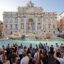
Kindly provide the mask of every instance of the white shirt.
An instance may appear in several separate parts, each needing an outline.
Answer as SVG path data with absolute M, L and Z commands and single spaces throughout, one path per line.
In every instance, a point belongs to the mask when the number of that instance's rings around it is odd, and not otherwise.
M 61 63 L 59 64 L 64 64 L 64 58 L 58 58 L 58 61 Z
M 2 64 L 10 64 L 10 62 L 8 60 L 4 63 Z
M 39 63 L 39 52 L 36 52 L 34 56 L 34 59 L 36 63 L 37 64 Z
M 45 48 L 48 52 L 49 50 L 49 46 L 46 45 Z
M 0 58 L 1 62 L 3 57 L 1 53 Z
M 36 52 L 34 56 L 35 57 L 33 58 L 38 57 L 39 53 L 40 52 Z
M 23 54 L 24 50 L 23 49 L 19 49 L 18 52 L 19 56 L 21 54 Z
M 30 57 L 26 56 L 22 58 L 20 64 L 28 64 L 29 62 L 29 58 Z

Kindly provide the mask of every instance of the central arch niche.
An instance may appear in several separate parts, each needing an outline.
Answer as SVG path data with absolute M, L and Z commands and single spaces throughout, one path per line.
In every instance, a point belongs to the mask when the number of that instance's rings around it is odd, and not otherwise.
M 35 24 L 32 18 L 29 18 L 27 22 L 27 28 L 26 26 L 27 30 L 25 30 L 29 33 L 34 33 L 35 28 Z

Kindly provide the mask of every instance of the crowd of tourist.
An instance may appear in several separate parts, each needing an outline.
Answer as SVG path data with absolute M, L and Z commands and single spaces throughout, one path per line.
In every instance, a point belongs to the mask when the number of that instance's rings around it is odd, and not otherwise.
M 13 44 L 13 46 L 10 46 L 8 43 L 8 45 L 5 49 L 4 45 L 2 49 L 0 49 L 0 64 L 64 64 L 64 51 L 61 50 L 61 46 L 63 46 L 63 43 L 60 47 L 56 42 L 56 46 L 50 45 L 52 46 L 48 46 L 47 43 L 43 45 L 43 44 L 40 43 L 38 47 L 37 44 L 35 48 L 33 48 L 31 43 L 29 46 L 30 47 L 23 46 L 22 43 L 19 47 L 17 44 Z M 28 44 L 28 43 L 27 42 L 27 44 Z

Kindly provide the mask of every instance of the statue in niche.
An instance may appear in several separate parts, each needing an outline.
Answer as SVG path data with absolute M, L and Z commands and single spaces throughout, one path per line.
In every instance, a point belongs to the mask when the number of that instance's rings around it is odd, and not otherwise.
M 30 32 L 32 32 L 34 24 L 33 21 L 34 20 L 30 18 L 28 21 L 27 25 L 28 23 L 27 27 L 28 26 L 29 33 Z

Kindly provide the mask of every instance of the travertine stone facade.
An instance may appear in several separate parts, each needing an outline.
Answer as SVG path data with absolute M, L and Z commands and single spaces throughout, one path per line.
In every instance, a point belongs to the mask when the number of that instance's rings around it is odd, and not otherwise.
M 3 23 L 4 22 L 0 21 L 0 36 L 3 36 Z
M 60 15 L 60 19 L 58 23 L 58 27 L 60 31 L 60 33 L 63 33 L 64 35 L 64 13 L 63 11 Z
M 46 34 L 48 33 L 54 35 L 52 37 L 56 35 L 57 33 L 57 28 L 56 30 L 57 26 L 57 14 L 54 12 L 46 12 L 40 7 L 35 6 L 30 0 L 28 4 L 26 5 L 28 6 L 22 7 L 18 7 L 18 11 L 16 12 L 4 12 L 3 16 L 4 22 L 4 35 L 8 37 L 10 35 L 17 33 L 21 35 L 24 34 L 26 35 L 31 34 L 36 34 L 38 36 L 42 36 L 42 37 Z

